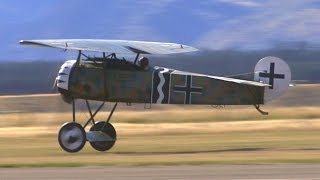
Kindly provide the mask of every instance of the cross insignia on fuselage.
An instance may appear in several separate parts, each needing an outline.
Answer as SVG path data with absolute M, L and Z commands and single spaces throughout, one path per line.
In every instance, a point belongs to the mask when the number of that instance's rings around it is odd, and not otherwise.
M 202 87 L 194 87 L 192 84 L 192 76 L 190 75 L 186 75 L 185 78 L 185 84 L 184 86 L 176 85 L 175 84 L 174 89 L 173 87 L 174 92 L 180 93 L 184 93 L 185 95 L 184 105 L 185 104 L 191 104 L 191 95 L 195 93 L 200 94 L 202 94 Z
M 274 87 L 274 79 L 285 79 L 285 75 L 283 74 L 275 74 L 275 63 L 273 62 L 271 63 L 270 64 L 270 68 L 269 73 L 263 72 L 259 73 L 259 77 L 269 78 L 269 85 L 270 85 L 269 89 L 273 89 Z

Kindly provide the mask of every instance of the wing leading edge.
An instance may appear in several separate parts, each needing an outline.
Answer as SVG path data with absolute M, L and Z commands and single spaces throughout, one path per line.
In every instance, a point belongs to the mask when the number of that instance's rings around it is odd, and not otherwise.
M 113 40 L 91 39 L 52 39 L 50 40 L 21 40 L 19 44 L 25 45 L 29 45 L 47 47 L 58 48 L 68 50 L 79 50 L 88 51 L 103 52 L 125 54 L 139 53 L 142 54 L 170 54 L 181 53 L 194 52 L 199 50 L 190 46 L 179 44 L 174 43 L 156 42 L 138 41 L 118 40 Z

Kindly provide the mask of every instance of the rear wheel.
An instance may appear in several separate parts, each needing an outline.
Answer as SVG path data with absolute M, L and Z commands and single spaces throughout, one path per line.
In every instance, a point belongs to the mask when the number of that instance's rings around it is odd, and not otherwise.
M 110 137 L 109 140 L 105 141 L 102 141 L 90 142 L 91 146 L 95 149 L 99 151 L 106 151 L 112 148 L 116 141 L 116 132 L 112 124 L 104 122 L 96 122 L 90 129 L 90 131 L 100 131 L 104 133 Z

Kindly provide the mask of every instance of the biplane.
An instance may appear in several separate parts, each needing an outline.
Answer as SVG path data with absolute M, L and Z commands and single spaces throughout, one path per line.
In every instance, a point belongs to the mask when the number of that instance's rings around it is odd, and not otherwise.
M 61 67 L 56 78 L 56 86 L 65 102 L 72 104 L 72 121 L 63 124 L 58 133 L 58 140 L 62 149 L 68 152 L 79 152 L 84 146 L 87 140 L 97 151 L 106 151 L 112 148 L 117 139 L 117 132 L 110 122 L 118 103 L 123 103 L 165 104 L 200 105 L 253 105 L 261 114 L 268 114 L 260 109 L 260 105 L 278 97 L 286 91 L 291 80 L 291 72 L 289 66 L 282 59 L 275 57 L 265 57 L 258 62 L 253 72 L 227 77 L 222 77 L 181 71 L 164 67 L 151 67 L 147 55 L 157 55 L 183 53 L 193 53 L 199 51 L 196 48 L 181 44 L 156 42 L 113 40 L 75 39 L 57 39 L 53 40 L 20 40 L 21 45 L 30 45 L 79 51 L 76 60 L 67 60 Z M 75 99 L 81 99 L 85 100 L 90 117 L 84 125 L 77 123 L 75 116 Z M 106 102 L 115 103 L 107 119 L 101 122 L 95 122 L 95 115 L 102 109 Z M 90 105 L 89 100 L 101 101 L 101 104 L 94 112 Z M 97 52 L 101 57 L 91 57 L 85 54 L 89 52 Z M 131 54 L 133 59 L 118 58 L 122 54 Z M 91 123 L 92 125 L 89 131 L 85 133 L 85 128 Z

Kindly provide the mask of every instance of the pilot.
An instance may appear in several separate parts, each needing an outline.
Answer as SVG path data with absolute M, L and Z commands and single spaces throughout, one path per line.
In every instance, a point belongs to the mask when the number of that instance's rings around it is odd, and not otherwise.
M 146 57 L 142 57 L 138 60 L 138 64 L 143 70 L 147 70 L 149 67 L 149 59 Z

